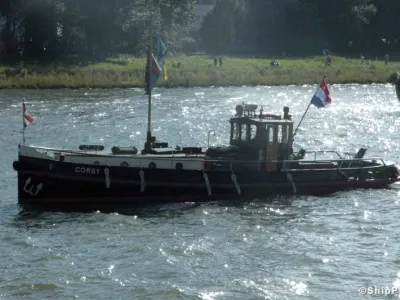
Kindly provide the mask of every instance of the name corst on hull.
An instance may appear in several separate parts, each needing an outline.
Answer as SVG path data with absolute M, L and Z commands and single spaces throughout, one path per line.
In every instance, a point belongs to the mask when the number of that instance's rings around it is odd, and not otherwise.
M 76 168 L 75 166 L 75 173 L 82 174 L 99 175 L 100 173 L 100 168 L 93 168 L 81 166 L 77 166 Z

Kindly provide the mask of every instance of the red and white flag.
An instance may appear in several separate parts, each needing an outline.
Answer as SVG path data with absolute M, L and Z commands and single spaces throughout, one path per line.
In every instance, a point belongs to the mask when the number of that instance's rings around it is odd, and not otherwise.
M 32 124 L 32 123 L 34 119 L 28 112 L 26 106 L 24 102 L 23 103 L 23 115 L 24 127 L 26 127 L 28 125 Z

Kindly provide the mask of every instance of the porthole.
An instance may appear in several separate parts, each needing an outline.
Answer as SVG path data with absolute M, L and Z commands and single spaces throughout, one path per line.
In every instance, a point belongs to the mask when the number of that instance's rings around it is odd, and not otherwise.
M 183 164 L 180 162 L 176 163 L 176 167 L 175 165 L 176 170 L 183 170 Z
M 120 166 L 123 167 L 129 167 L 129 166 L 128 162 L 125 161 L 121 163 Z
M 155 169 L 156 168 L 156 164 L 153 162 L 152 161 L 149 165 L 150 170 L 151 169 Z
M 101 163 L 99 161 L 95 161 L 94 160 L 93 165 L 99 165 Z

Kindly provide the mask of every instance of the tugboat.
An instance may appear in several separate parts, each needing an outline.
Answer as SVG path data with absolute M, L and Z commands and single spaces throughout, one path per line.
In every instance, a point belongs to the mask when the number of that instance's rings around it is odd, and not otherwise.
M 246 199 L 257 197 L 261 198 L 278 194 L 319 194 L 359 188 L 384 188 L 399 180 L 399 171 L 395 165 L 387 165 L 381 158 L 364 158 L 366 149 L 362 148 L 356 154 L 345 157 L 337 153 L 337 159 L 305 159 L 306 153 L 315 155 L 319 153 L 303 150 L 293 153 L 293 123 L 288 107 L 284 107 L 282 115 L 265 114 L 261 108 L 257 114 L 257 105 L 241 104 L 236 106 L 236 114 L 230 118 L 230 141 L 227 147 L 209 147 L 205 149 L 198 147 L 169 148 L 168 143 L 161 143 L 151 136 L 147 148 L 140 152 L 135 148 L 112 147 L 110 152 L 105 152 L 103 145 L 83 145 L 71 150 L 19 145 L 18 161 L 14 161 L 13 166 L 18 175 L 18 202 L 23 206 L 51 209 L 91 208 L 96 209 L 107 206 L 176 202 Z

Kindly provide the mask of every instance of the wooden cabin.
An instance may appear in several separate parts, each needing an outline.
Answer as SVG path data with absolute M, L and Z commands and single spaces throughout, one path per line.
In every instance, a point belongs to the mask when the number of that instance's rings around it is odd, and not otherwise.
M 257 105 L 238 105 L 236 108 L 236 116 L 230 119 L 230 145 L 239 147 L 241 152 L 250 159 L 264 162 L 266 170 L 275 170 L 277 166 L 277 161 L 282 160 L 286 160 L 290 158 L 292 154 L 293 134 L 293 122 L 289 113 L 289 107 L 284 107 L 283 117 L 279 115 L 269 114 L 264 114 L 261 108 L 259 114 L 256 113 Z

